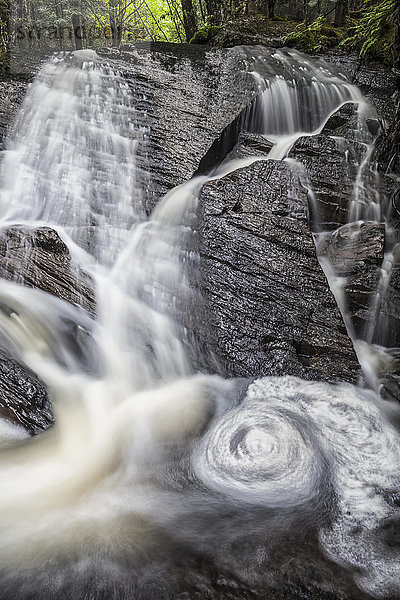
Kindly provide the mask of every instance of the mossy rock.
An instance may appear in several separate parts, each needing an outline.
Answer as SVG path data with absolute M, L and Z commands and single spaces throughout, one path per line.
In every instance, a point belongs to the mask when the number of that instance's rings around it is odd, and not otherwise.
M 319 49 L 319 46 L 314 36 L 313 32 L 306 30 L 302 31 L 304 32 L 294 32 L 288 35 L 285 39 L 285 44 L 290 47 L 295 47 L 300 49 L 310 54 L 316 53 Z
M 211 39 L 212 39 L 218 34 L 221 29 L 221 26 L 206 25 L 198 31 L 195 34 L 189 41 L 190 44 L 195 44 L 204 45 L 209 43 Z
M 303 28 L 299 27 L 285 38 L 285 44 L 289 46 L 298 48 L 310 54 L 336 47 L 346 38 L 347 30 L 341 27 L 337 27 L 325 21 L 322 24 L 317 21 L 306 27 L 303 23 Z
M 381 60 L 388 65 L 392 65 L 393 61 L 393 40 L 392 36 L 388 35 L 388 36 L 383 37 L 372 46 L 369 53 L 370 56 L 376 59 Z
M 320 31 L 321 36 L 323 36 L 328 39 L 335 41 L 335 45 L 339 44 L 343 40 L 345 39 L 347 33 L 345 28 L 341 27 L 336 27 L 329 23 L 325 23 L 322 27 Z

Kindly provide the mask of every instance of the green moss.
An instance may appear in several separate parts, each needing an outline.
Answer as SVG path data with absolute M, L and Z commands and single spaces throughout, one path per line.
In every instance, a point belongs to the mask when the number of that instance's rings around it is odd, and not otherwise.
M 365 0 L 358 19 L 352 18 L 349 29 L 350 35 L 340 43 L 350 49 L 357 49 L 361 56 L 370 56 L 374 58 L 382 60 L 390 65 L 393 64 L 394 57 L 393 53 L 396 28 L 396 21 L 400 6 L 397 0 L 382 0 L 376 3 L 371 0 Z
M 195 35 L 190 39 L 189 44 L 195 44 L 204 45 L 209 43 L 211 39 L 215 37 L 219 32 L 222 28 L 219 26 L 210 25 L 206 25 L 194 34 Z
M 323 19 L 323 17 L 319 17 L 306 27 L 304 21 L 292 32 L 287 35 L 285 39 L 285 44 L 289 46 L 298 48 L 310 54 L 328 49 L 336 47 L 346 38 L 347 32 L 346 28 L 336 27 Z
M 296 30 L 290 33 L 286 36 L 284 42 L 286 46 L 298 48 L 306 52 L 311 54 L 318 51 L 319 48 L 317 43 L 313 32 L 307 29 L 301 29 Z
M 394 40 L 395 34 L 394 29 L 392 30 L 383 31 L 380 37 L 376 41 L 370 48 L 368 53 L 372 57 L 381 60 L 389 65 L 393 64 L 393 54 Z

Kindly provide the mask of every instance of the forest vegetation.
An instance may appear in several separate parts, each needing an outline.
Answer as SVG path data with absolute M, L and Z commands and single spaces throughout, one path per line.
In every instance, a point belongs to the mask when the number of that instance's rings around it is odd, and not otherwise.
M 399 0 L 43 0 L 0 0 L 0 46 L 3 57 L 13 48 L 51 51 L 112 46 L 141 41 L 156 41 L 210 43 L 227 23 L 236 21 L 245 25 L 247 20 L 256 21 L 266 32 L 285 31 L 285 44 L 297 47 L 311 53 L 338 46 L 358 51 L 361 56 L 374 56 L 392 65 L 398 61 L 399 53 L 398 33 L 399 29 Z

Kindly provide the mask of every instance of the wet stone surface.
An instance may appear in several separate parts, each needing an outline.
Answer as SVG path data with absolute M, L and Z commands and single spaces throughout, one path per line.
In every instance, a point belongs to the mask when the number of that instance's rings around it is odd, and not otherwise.
M 18 425 L 22 425 L 30 434 L 36 434 L 48 428 L 54 421 L 51 404 L 43 383 L 35 374 L 22 363 L 1 351 L 0 356 L 0 416 Z
M 8 280 L 14 281 L 28 287 L 36 288 L 53 295 L 75 306 L 80 307 L 94 315 L 95 311 L 95 303 L 93 287 L 89 276 L 81 270 L 75 270 L 71 264 L 71 258 L 68 248 L 55 231 L 47 227 L 42 227 L 35 229 L 23 227 L 12 227 L 0 232 L 0 276 Z
M 287 164 L 268 161 L 254 164 L 204 186 L 200 201 L 202 214 L 202 238 L 201 247 L 204 294 L 209 312 L 212 316 L 217 352 L 226 375 L 253 376 L 293 374 L 308 379 L 342 380 L 357 381 L 358 364 L 339 312 L 316 256 L 314 244 L 307 222 L 307 195 L 296 174 Z
M 206 185 L 200 199 L 200 235 L 201 269 L 200 286 L 203 296 L 199 327 L 212 336 L 204 342 L 216 360 L 209 367 L 235 377 L 293 374 L 308 379 L 357 381 L 359 367 L 342 319 L 317 258 L 308 222 L 309 196 L 298 172 L 283 162 L 262 161 Z M 212 143 L 253 96 L 251 87 L 240 95 L 227 75 L 233 66 L 225 53 L 159 45 L 112 53 L 111 57 L 121 66 L 150 123 L 148 155 L 143 158 L 143 170 L 148 165 L 154 174 L 146 190 L 147 209 L 151 210 L 164 192 L 192 176 Z M 241 580 L 217 568 L 204 557 L 191 557 L 184 546 L 180 550 L 181 563 L 177 564 L 174 552 L 139 576 L 135 598 L 219 600 L 225 599 L 314 600 L 363 600 L 367 596 L 344 581 L 347 573 L 325 560 L 317 563 L 315 556 L 318 538 L 311 526 L 310 537 L 294 557 L 290 553 L 292 538 L 283 536 L 280 546 L 275 549 L 277 568 L 271 581 L 263 584 Z M 28 230 L 14 226 L 0 236 L 0 274 L 21 284 L 42 289 L 92 313 L 96 310 L 89 280 L 72 270 L 68 250 L 55 232 L 49 229 Z M 24 367 L 6 356 L 0 356 L 2 415 L 23 424 L 31 433 L 46 428 L 52 420 L 47 396 L 39 380 Z M 299 159 L 316 169 L 310 174 L 314 184 L 320 175 L 320 193 L 327 207 L 326 223 L 341 224 L 343 220 L 343 156 L 330 138 L 322 134 L 313 140 L 301 140 L 295 150 Z M 113 597 L 132 600 L 123 581 L 111 580 L 110 571 L 105 581 L 83 574 L 80 581 L 72 569 L 64 583 L 75 597 Z M 381 231 L 367 230 L 374 243 L 370 250 L 359 249 L 357 261 L 347 274 L 355 277 L 353 283 L 365 281 L 377 271 L 381 253 Z M 248 136 L 241 153 L 246 155 L 265 154 L 269 147 L 260 136 Z M 337 132 L 346 124 L 347 116 L 339 115 L 330 127 Z M 43 576 L 51 588 L 61 583 L 47 571 Z M 337 238 L 335 247 L 342 252 L 347 250 L 342 238 Z M 244 548 L 238 548 L 239 560 L 244 561 Z M 20 597 L 28 599 L 28 593 L 23 585 Z
M 200 46 L 154 43 L 123 47 L 119 51 L 114 49 L 100 52 L 104 58 L 113 60 L 128 82 L 136 104 L 142 112 L 148 128 L 144 164 L 151 175 L 145 192 L 147 210 L 151 210 L 162 196 L 169 190 L 192 177 L 198 168 L 202 158 L 223 129 L 228 126 L 256 95 L 256 87 L 254 79 L 244 71 L 242 60 L 236 53 L 227 50 L 205 48 Z
M 4 149 L 5 143 L 5 139 L 7 136 L 8 130 L 12 123 L 16 111 L 22 102 L 28 85 L 26 82 L 18 81 L 0 81 L 0 151 Z
M 343 143 L 341 148 L 340 143 L 324 133 L 316 136 L 300 138 L 296 143 L 291 151 L 289 156 L 300 162 L 306 170 L 302 173 L 306 187 L 310 183 L 314 197 L 309 194 L 311 228 L 315 231 L 335 229 L 347 222 L 349 197 L 351 197 L 356 168 L 353 160 L 351 165 L 345 162 L 344 154 L 347 150 L 350 154 L 349 146 Z
M 23 227 L 13 227 L 0 232 L 0 277 L 13 281 L 24 286 L 39 289 L 55 296 L 94 315 L 95 311 L 95 300 L 91 281 L 87 274 L 72 269 L 69 250 L 55 231 L 47 227 L 43 227 L 35 229 Z M 47 392 L 42 381 L 21 361 L 0 351 L 0 415 L 14 423 L 22 425 L 31 433 L 37 433 L 49 427 L 53 421 L 51 405 Z M 74 333 L 73 328 L 70 334 L 73 340 Z M 81 346 L 77 342 L 77 349 Z
M 205 187 L 201 200 L 202 222 L 202 288 L 207 309 L 215 325 L 213 341 L 204 344 L 215 359 L 209 367 L 232 376 L 252 376 L 289 373 L 308 378 L 356 381 L 358 368 L 350 342 L 321 269 L 316 261 L 315 252 L 307 221 L 308 192 L 286 165 L 261 163 Z M 146 153 L 139 159 L 139 172 L 151 171 L 151 179 L 143 178 L 146 208 L 149 212 L 166 191 L 190 178 L 197 170 L 208 150 L 221 133 L 255 96 L 254 81 L 243 75 L 238 57 L 228 50 L 169 44 L 145 44 L 116 50 L 106 50 L 100 54 L 121 70 L 131 89 L 137 110 L 136 119 L 148 127 Z M 15 230 L 2 233 L 0 240 L 0 271 L 2 276 L 56 295 L 93 313 L 94 303 L 90 282 L 86 277 L 71 270 L 69 255 L 57 243 L 51 247 L 28 232 Z M 343 135 L 354 120 L 354 110 L 344 109 L 330 120 L 324 133 L 316 137 L 299 140 L 291 155 L 310 169 L 310 178 L 317 189 L 325 213 L 324 220 L 334 226 L 343 223 L 349 174 L 344 172 L 343 151 L 331 137 Z M 1 115 L 3 124 L 11 122 L 26 83 L 2 82 L 5 92 Z M 380 91 L 364 66 L 357 74 L 358 81 L 387 104 L 387 94 Z M 248 136 L 246 152 L 265 153 L 269 147 L 260 136 Z M 352 60 L 339 62 L 345 74 L 351 77 L 357 66 Z
M 383 224 L 371 222 L 360 222 L 345 225 L 323 237 L 318 247 L 320 256 L 327 258 L 335 270 L 336 275 L 345 279 L 344 288 L 346 292 L 346 307 L 357 336 L 361 336 L 364 332 L 367 325 L 374 316 L 371 312 L 371 303 L 374 293 L 378 286 L 384 254 L 385 228 Z

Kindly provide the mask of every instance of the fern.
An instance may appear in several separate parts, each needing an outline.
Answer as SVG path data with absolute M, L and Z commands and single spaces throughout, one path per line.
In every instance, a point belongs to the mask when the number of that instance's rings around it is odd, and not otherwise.
M 360 18 L 353 29 L 353 35 L 345 39 L 341 44 L 359 49 L 360 56 L 375 55 L 388 60 L 392 57 L 395 32 L 395 24 L 399 8 L 398 0 L 381 0 L 381 2 L 374 4 L 374 0 L 365 0 L 363 10 Z
M 317 52 L 328 48 L 337 46 L 344 35 L 342 28 L 338 28 L 327 22 L 325 15 L 321 15 L 308 25 L 303 21 L 290 33 L 285 37 L 284 41 L 285 45 L 298 47 L 310 53 Z

